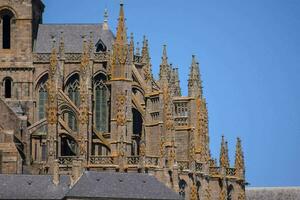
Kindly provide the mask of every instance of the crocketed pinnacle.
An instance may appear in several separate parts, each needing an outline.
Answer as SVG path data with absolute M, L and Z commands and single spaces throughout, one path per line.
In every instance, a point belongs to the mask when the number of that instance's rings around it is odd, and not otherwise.
M 145 65 L 146 64 L 150 62 L 149 47 L 148 44 L 148 40 L 147 40 L 145 35 L 143 40 L 142 55 L 142 61 Z
M 226 143 L 223 135 L 222 138 L 221 146 L 220 157 L 220 167 L 229 168 L 229 163 L 228 150 L 228 146 L 227 141 Z
M 134 36 L 132 32 L 130 35 L 130 42 L 129 47 L 130 57 L 133 61 L 134 57 Z
M 124 78 L 126 73 L 125 71 L 126 71 L 125 67 L 126 63 L 132 62 L 132 57 L 130 58 L 130 51 L 127 41 L 127 33 L 126 29 L 124 12 L 123 3 L 121 3 L 120 6 L 120 10 L 117 30 L 116 39 L 113 45 L 113 49 L 111 59 L 111 66 L 110 73 L 112 77 L 112 79 L 119 78 Z
M 242 172 L 241 177 L 243 174 L 245 169 L 243 168 L 245 167 L 244 164 L 244 157 L 241 143 L 241 139 L 239 138 L 237 138 L 236 148 L 235 159 L 235 166 L 234 166 L 237 172 Z
M 167 49 L 167 46 L 165 45 L 163 45 L 163 50 L 162 61 L 162 65 L 168 65 Z
M 170 75 L 170 65 L 168 64 L 167 49 L 166 45 L 163 46 L 163 50 L 162 61 L 160 67 L 160 80 L 168 81 L 169 83 L 170 79 L 169 81 Z
M 198 97 L 202 98 L 202 84 L 200 76 L 199 64 L 196 59 L 195 55 L 193 55 L 192 58 L 192 63 L 190 69 L 189 79 L 188 82 L 189 96 L 198 98 Z
M 124 6 L 123 2 L 121 2 L 120 5 L 120 9 L 118 22 L 117 33 L 115 43 L 118 43 L 119 45 L 124 44 L 122 45 L 127 45 L 127 34 L 125 21 Z

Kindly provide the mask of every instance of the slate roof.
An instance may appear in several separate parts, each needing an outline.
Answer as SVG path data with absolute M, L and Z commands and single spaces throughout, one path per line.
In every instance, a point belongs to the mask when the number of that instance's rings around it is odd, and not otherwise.
M 263 187 L 261 188 L 247 188 L 246 190 L 246 194 L 247 200 L 296 200 L 300 199 L 300 187 L 268 187 Z
M 98 172 L 91 172 L 85 172 L 81 179 L 76 183 L 72 189 L 67 195 L 67 197 L 95 198 L 102 199 L 149 199 L 171 200 L 180 199 L 178 195 L 173 191 L 160 182 L 154 177 L 146 174 L 130 173 L 120 173 Z
M 108 50 L 111 50 L 113 41 L 114 41 L 114 36 L 111 30 L 102 30 L 102 24 L 40 24 L 39 26 L 37 38 L 35 42 L 34 48 L 34 52 L 39 53 L 51 53 L 53 37 L 56 39 L 56 45 L 58 46 L 62 32 L 63 32 L 63 36 L 65 45 L 65 53 L 81 53 L 83 45 L 83 36 L 86 36 L 87 39 L 89 39 L 91 31 L 94 39 L 94 46 L 99 42 L 100 38 L 106 46 Z
M 56 199 L 63 199 L 69 189 L 68 184 L 69 186 L 69 177 L 65 176 L 61 176 L 61 180 L 59 185 L 55 186 L 52 182 L 52 176 L 44 175 L 6 175 L 0 174 L 0 199 L 49 199 L 47 200 Z
M 86 171 L 81 177 L 74 186 L 70 188 L 70 181 L 68 176 L 61 176 L 59 185 L 55 186 L 52 182 L 52 176 L 46 175 L 0 175 L 0 199 L 5 199 L 9 200 L 14 199 L 43 199 L 43 200 L 47 199 L 51 200 L 56 199 L 100 199 L 113 200 L 120 199 L 125 200 L 129 199 L 138 200 L 176 200 L 181 198 L 172 190 L 168 188 L 154 177 L 146 174 L 129 173 L 97 172 Z

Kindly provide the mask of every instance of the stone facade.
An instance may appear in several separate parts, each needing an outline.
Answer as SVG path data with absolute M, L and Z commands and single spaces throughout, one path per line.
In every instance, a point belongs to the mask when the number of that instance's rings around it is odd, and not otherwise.
M 153 79 L 147 38 L 144 38 L 142 49 L 136 48 L 132 34 L 128 42 L 127 37 L 123 4 L 121 4 L 117 32 L 115 36 L 109 28 L 106 11 L 104 23 L 97 25 L 50 25 L 42 24 L 43 3 L 39 0 L 1 0 L 0 5 L 1 33 L 0 64 L 0 109 L 0 157 L 2 173 L 59 174 L 71 174 L 72 170 L 107 171 L 149 173 L 187 199 L 245 199 L 244 159 L 240 140 L 237 141 L 235 166 L 229 166 L 227 143 L 223 137 L 219 164 L 211 157 L 209 147 L 208 112 L 202 89 L 199 66 L 195 56 L 192 57 L 188 86 L 188 96 L 182 96 L 179 83 L 178 70 L 168 63 L 167 48 L 164 45 L 159 80 Z

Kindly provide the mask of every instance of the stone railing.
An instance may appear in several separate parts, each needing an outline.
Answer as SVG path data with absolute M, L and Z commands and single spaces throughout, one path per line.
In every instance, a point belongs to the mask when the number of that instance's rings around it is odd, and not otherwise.
M 200 172 L 204 171 L 203 170 L 203 163 L 197 163 L 196 161 L 195 166 L 195 171 Z
M 149 156 L 145 158 L 145 164 L 148 166 L 158 166 L 159 164 L 159 157 L 153 157 Z
M 178 127 L 183 126 L 188 126 L 188 117 L 183 116 L 181 117 L 175 117 L 174 122 L 175 120 L 175 126 L 180 126 Z
M 109 61 L 109 54 L 107 53 L 95 53 L 94 56 L 94 60 L 99 62 L 108 61 Z
M 50 55 L 52 54 L 48 53 L 35 53 L 37 54 L 33 54 L 33 62 L 42 63 L 48 63 L 50 60 Z
M 236 175 L 236 171 L 235 168 L 227 168 L 226 171 L 226 176 L 235 176 Z
M 179 171 L 180 170 L 189 170 L 189 161 L 177 161 Z
M 131 156 L 127 157 L 127 164 L 130 165 L 138 165 L 140 162 L 140 157 L 138 156 Z
M 72 165 L 73 159 L 77 158 L 76 157 L 66 156 L 62 156 L 58 158 L 58 161 L 59 165 L 63 165 L 67 166 Z
M 136 56 L 135 54 L 134 59 L 134 63 L 142 63 L 142 56 Z
M 97 165 L 113 165 L 114 163 L 114 157 L 110 156 L 91 156 L 90 159 L 90 164 Z
M 221 168 L 219 167 L 210 167 L 209 170 L 210 175 L 217 176 L 219 176 L 221 173 Z
M 34 54 L 33 55 L 33 62 L 38 63 L 48 63 L 50 62 L 50 58 L 51 54 L 49 53 L 36 53 Z M 65 53 L 65 57 L 64 55 L 65 61 L 67 63 L 77 63 L 81 62 L 82 53 Z M 101 53 L 94 53 L 94 60 L 97 62 L 104 62 L 109 60 L 109 54 L 107 53 L 103 53 L 103 52 Z M 58 54 L 57 54 L 58 56 L 60 55 Z
M 80 53 L 67 53 L 69 54 L 65 54 L 65 61 L 69 63 L 78 62 L 82 61 L 81 60 L 82 54 Z

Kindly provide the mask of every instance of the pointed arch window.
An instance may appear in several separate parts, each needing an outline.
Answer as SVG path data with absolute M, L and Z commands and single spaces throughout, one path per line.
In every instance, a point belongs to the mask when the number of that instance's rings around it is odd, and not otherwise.
M 38 111 L 39 120 L 41 120 L 46 117 L 46 110 L 47 98 L 48 98 L 45 82 L 42 82 L 40 86 L 38 92 L 39 96 Z
M 104 84 L 102 80 L 98 81 L 97 80 L 94 86 L 95 102 L 94 110 L 95 116 L 95 126 L 97 131 L 102 132 L 107 132 L 108 122 L 107 95 L 107 88 L 105 84 Z
M 76 75 L 72 76 L 68 82 L 67 86 L 67 90 L 68 96 L 73 103 L 78 107 L 79 107 L 80 103 L 80 99 L 79 82 L 79 77 L 77 73 Z M 72 114 L 68 114 L 68 124 L 70 128 L 74 131 L 78 131 L 77 121 L 75 116 Z

